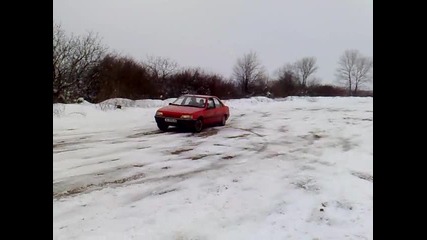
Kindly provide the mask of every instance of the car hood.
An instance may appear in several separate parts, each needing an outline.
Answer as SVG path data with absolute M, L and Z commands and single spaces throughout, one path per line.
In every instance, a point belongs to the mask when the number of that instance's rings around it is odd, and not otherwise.
M 157 110 L 162 112 L 165 114 L 169 113 L 182 114 L 193 114 L 195 113 L 203 110 L 203 108 L 199 108 L 195 107 L 184 106 L 168 105 Z

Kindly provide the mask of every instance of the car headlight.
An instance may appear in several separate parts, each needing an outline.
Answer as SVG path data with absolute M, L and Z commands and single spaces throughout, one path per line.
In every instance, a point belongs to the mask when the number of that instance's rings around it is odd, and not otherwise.
M 156 116 L 163 116 L 163 112 L 161 112 L 157 111 L 156 114 Z
M 192 117 L 192 115 L 181 115 L 181 118 L 186 119 L 191 119 Z

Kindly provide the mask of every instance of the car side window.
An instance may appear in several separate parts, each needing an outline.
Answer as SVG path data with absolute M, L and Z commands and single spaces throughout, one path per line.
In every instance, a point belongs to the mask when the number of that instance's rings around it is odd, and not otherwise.
M 219 101 L 218 99 L 214 98 L 214 102 L 217 109 L 218 108 L 222 107 L 222 105 Z
M 208 108 L 214 108 L 215 106 L 214 101 L 211 97 L 209 100 L 208 98 Z

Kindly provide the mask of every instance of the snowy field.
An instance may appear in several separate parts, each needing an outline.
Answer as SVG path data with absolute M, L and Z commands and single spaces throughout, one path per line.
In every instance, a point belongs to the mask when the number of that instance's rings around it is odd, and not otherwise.
M 157 108 L 169 102 L 151 100 L 131 101 L 122 100 L 123 109 L 109 109 L 106 104 L 94 105 L 87 103 L 63 105 L 55 104 L 53 120 L 53 239 L 91 239 L 202 240 L 221 239 L 244 240 L 297 239 L 318 240 L 373 239 L 373 98 L 288 98 L 274 101 L 265 97 L 224 101 L 230 108 L 231 115 L 225 127 L 209 128 L 198 134 L 173 130 L 163 133 L 158 131 L 153 117 Z

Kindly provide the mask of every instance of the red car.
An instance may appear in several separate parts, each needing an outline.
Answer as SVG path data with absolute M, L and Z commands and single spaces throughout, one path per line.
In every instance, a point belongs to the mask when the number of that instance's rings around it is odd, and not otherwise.
M 224 125 L 229 117 L 229 107 L 224 104 L 218 97 L 205 95 L 183 95 L 178 98 L 167 106 L 161 108 L 156 111 L 155 118 L 158 128 L 163 131 L 167 130 L 169 126 L 184 127 L 189 127 L 196 132 L 200 132 L 205 126 L 217 124 Z

